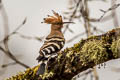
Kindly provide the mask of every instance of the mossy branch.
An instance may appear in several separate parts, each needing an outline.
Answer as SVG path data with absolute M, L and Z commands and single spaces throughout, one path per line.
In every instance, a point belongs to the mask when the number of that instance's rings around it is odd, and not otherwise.
M 92 68 L 97 65 L 105 62 L 110 60 L 120 58 L 120 28 L 116 28 L 118 29 L 114 29 L 102 35 L 96 36 L 92 36 L 88 38 L 83 40 L 83 39 L 78 43 L 73 46 L 74 47 L 68 48 L 67 48 L 63 51 L 59 52 L 58 57 L 54 58 L 56 59 L 51 59 L 48 63 L 48 67 L 44 75 L 36 76 L 36 72 L 39 66 L 39 65 L 33 68 L 30 68 L 28 69 L 24 72 L 20 73 L 15 76 L 13 76 L 6 80 L 69 80 L 76 75 L 81 72 L 86 70 L 90 68 Z

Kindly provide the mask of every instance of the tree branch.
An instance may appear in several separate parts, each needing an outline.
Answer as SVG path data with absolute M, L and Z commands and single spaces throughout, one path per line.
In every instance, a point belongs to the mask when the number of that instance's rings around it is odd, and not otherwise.
M 19 74 L 8 79 L 6 80 L 70 80 L 76 75 L 90 68 L 92 68 L 97 65 L 113 59 L 117 59 L 120 58 L 120 28 L 118 28 L 111 30 L 104 34 L 97 36 L 92 36 L 86 39 L 84 39 L 79 42 L 72 47 L 68 48 L 65 49 L 65 50 L 58 53 L 58 57 L 49 60 L 47 69 L 45 73 L 45 74 L 38 76 L 37 77 L 36 72 L 38 69 L 39 65 L 34 67 L 35 68 L 30 68 L 25 71 L 26 72 L 19 73 Z

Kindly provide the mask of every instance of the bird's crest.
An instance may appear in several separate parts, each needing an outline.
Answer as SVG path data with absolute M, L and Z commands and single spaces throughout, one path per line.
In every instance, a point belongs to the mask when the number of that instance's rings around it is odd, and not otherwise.
M 49 14 L 47 18 L 44 18 L 44 22 L 41 23 L 54 24 L 60 24 L 71 23 L 75 23 L 73 22 L 63 22 L 62 17 L 62 16 L 57 13 L 56 12 L 52 10 L 52 11 L 54 15 L 55 16 L 50 16 Z

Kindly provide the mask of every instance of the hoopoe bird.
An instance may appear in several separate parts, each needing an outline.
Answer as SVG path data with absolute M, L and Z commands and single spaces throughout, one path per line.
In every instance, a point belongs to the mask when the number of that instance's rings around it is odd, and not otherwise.
M 63 24 L 66 23 L 73 23 L 71 22 L 64 22 L 62 21 L 62 17 L 57 13 L 53 11 L 54 16 L 52 16 L 48 15 L 48 18 L 44 18 L 44 23 L 51 24 L 51 31 L 49 35 L 47 36 L 45 41 L 44 42 L 43 46 L 41 47 L 39 52 L 40 54 L 37 58 L 38 62 L 40 62 L 40 67 L 38 68 L 37 75 L 41 75 L 44 74 L 47 64 L 48 61 L 50 57 L 54 57 L 64 46 L 65 42 L 65 39 L 62 32 L 61 31 L 62 27 L 63 29 Z

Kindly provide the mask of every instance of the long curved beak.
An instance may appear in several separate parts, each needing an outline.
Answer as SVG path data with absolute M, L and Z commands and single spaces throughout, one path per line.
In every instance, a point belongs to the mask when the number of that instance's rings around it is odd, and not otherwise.
M 63 24 L 76 24 L 73 22 L 63 22 Z

